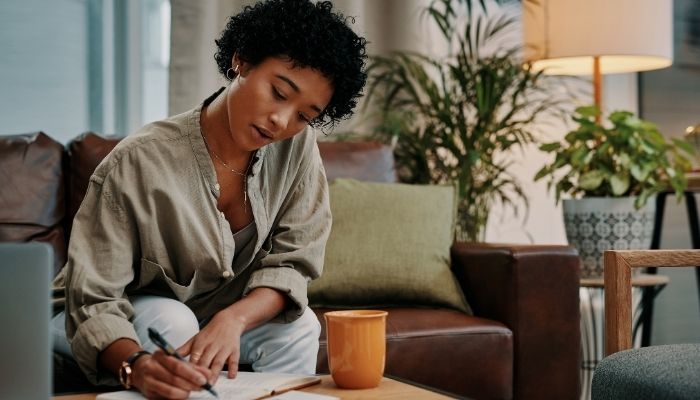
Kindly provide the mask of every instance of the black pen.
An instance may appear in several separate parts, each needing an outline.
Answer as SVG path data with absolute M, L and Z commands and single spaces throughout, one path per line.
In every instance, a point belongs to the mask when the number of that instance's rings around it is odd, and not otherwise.
M 155 344 L 168 355 L 176 358 L 182 361 L 188 362 L 158 333 L 154 328 L 149 327 L 148 329 L 149 337 L 154 344 Z M 207 382 L 200 387 L 207 390 L 213 395 L 218 398 L 218 395 L 209 382 Z

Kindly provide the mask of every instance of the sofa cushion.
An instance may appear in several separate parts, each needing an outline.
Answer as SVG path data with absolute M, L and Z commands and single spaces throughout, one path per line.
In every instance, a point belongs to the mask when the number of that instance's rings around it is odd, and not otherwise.
M 323 275 L 309 286 L 309 298 L 311 305 L 354 307 L 409 304 L 442 306 L 470 312 L 458 283 L 450 269 L 450 247 L 453 241 L 453 230 L 455 210 L 455 195 L 453 186 L 390 184 L 363 182 L 345 179 L 338 179 L 330 184 L 330 199 L 333 225 L 326 249 Z
M 62 224 L 65 216 L 64 175 L 63 169 L 64 155 L 63 145 L 41 132 L 37 133 L 0 137 L 0 242 L 22 242 L 33 241 L 46 242 L 54 248 L 55 272 L 66 262 L 66 240 Z
M 392 151 L 390 147 L 379 142 L 365 141 L 363 142 L 319 142 L 318 145 L 328 180 L 332 181 L 338 178 L 352 178 L 365 181 L 393 183 L 397 181 Z
M 86 193 L 90 177 L 98 165 L 110 151 L 114 148 L 121 138 L 109 137 L 103 137 L 95 133 L 89 132 L 77 137 L 70 142 L 67 147 L 69 158 L 67 173 L 68 204 L 67 217 L 67 231 L 70 232 L 70 228 L 74 217 L 78 210 Z
M 397 376 L 415 382 L 473 398 L 512 399 L 513 377 L 513 338 L 511 330 L 499 322 L 467 315 L 458 311 L 432 308 L 382 308 L 388 312 L 386 333 L 387 337 L 386 374 Z M 317 366 L 317 373 L 328 373 L 326 330 L 323 314 L 336 309 L 316 308 L 315 312 L 322 326 Z

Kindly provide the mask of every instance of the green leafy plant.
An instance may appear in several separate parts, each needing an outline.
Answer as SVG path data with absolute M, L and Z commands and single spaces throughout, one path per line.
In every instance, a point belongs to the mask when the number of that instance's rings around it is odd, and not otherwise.
M 610 123 L 607 127 L 595 121 L 601 112 L 594 106 L 577 108 L 573 120 L 578 124 L 576 128 L 567 134 L 563 141 L 547 143 L 540 146 L 541 150 L 555 155 L 554 161 L 544 166 L 535 176 L 535 181 L 548 177 L 548 189 L 554 187 L 557 203 L 563 193 L 575 197 L 611 197 L 636 196 L 635 207 L 642 208 L 653 194 L 672 188 L 680 196 L 687 186 L 685 172 L 691 170 L 691 161 L 683 154 L 694 155 L 694 150 L 688 142 L 674 138 L 670 144 L 652 123 L 640 119 L 626 111 L 614 111 L 607 117 Z
M 455 184 L 459 195 L 457 238 L 461 240 L 481 241 L 491 207 L 498 202 L 518 212 L 518 204 L 527 204 L 527 199 L 520 184 L 508 169 L 514 162 L 510 152 L 535 142 L 535 123 L 539 117 L 559 111 L 560 101 L 547 86 L 543 76 L 523 66 L 518 57 L 521 48 L 511 47 L 486 55 L 480 54 L 483 48 L 511 28 L 515 20 L 508 17 L 482 15 L 462 21 L 455 4 L 449 0 L 434 0 L 426 13 L 437 25 L 451 50 L 447 57 L 435 58 L 412 52 L 397 52 L 385 57 L 373 57 L 369 70 L 368 104 L 379 110 L 379 123 L 375 133 L 376 137 L 393 145 L 400 178 L 408 183 Z M 471 10 L 471 2 L 460 3 L 467 6 L 467 15 Z

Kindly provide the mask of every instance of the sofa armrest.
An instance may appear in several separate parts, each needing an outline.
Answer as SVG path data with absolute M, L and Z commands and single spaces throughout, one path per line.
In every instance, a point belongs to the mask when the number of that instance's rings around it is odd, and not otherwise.
M 568 246 L 544 245 L 503 245 L 476 243 L 455 243 L 452 248 L 452 267 L 476 316 L 492 319 L 503 323 L 514 332 L 514 399 L 556 398 L 561 399 L 577 399 L 580 385 L 580 357 L 579 258 L 576 250 Z

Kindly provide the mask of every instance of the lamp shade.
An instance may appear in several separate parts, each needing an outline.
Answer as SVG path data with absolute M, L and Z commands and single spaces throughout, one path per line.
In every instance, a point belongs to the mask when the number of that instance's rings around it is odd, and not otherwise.
M 561 75 L 583 75 L 593 73 L 593 57 L 599 57 L 600 72 L 604 74 L 652 70 L 671 66 L 673 51 L 672 28 L 672 0 L 523 0 L 523 19 L 525 44 L 524 53 L 526 62 L 530 62 L 535 72 L 544 69 L 546 74 Z

